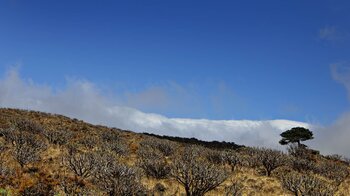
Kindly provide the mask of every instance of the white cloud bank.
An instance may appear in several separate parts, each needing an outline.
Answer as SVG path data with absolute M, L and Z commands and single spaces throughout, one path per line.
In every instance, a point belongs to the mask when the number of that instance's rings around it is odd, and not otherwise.
M 350 111 L 347 111 L 338 118 L 332 125 L 325 127 L 319 127 L 318 131 L 318 135 L 315 141 L 311 142 L 322 152 L 328 154 L 341 154 L 350 157 Z M 331 70 L 331 74 L 333 79 L 344 86 L 347 91 L 348 95 L 348 99 L 350 100 L 350 64 L 347 62 L 341 62 L 339 63 L 335 63 L 330 66 Z
M 10 70 L 0 81 L 0 107 L 8 107 L 35 110 L 66 115 L 67 116 L 84 120 L 91 123 L 106 125 L 139 132 L 148 132 L 156 134 L 189 137 L 195 137 L 199 139 L 207 140 L 231 141 L 240 144 L 254 146 L 262 146 L 276 148 L 280 148 L 278 142 L 280 138 L 279 134 L 283 131 L 296 126 L 311 127 L 307 123 L 284 120 L 251 121 L 249 120 L 217 120 L 195 119 L 168 118 L 161 115 L 149 113 L 145 113 L 133 108 L 121 106 L 117 104 L 116 99 L 106 96 L 97 88 L 92 83 L 85 81 L 72 81 L 68 82 L 67 87 L 62 90 L 53 90 L 51 87 L 37 84 L 30 80 L 22 79 L 16 70 Z

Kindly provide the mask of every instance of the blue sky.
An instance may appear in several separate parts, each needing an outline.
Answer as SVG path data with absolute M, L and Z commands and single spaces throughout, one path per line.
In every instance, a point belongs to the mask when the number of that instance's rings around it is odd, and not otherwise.
M 148 112 L 158 113 L 169 117 L 223 119 L 285 119 L 324 124 L 329 124 L 349 109 L 346 88 L 332 77 L 330 66 L 337 63 L 348 63 L 350 59 L 350 2 L 346 1 L 183 1 L 131 1 L 27 1 L 13 0 L 0 2 L 0 72 L 5 73 L 10 67 L 19 65 L 21 77 L 32 80 L 36 83 L 49 86 L 57 90 L 64 88 L 69 80 L 88 80 L 106 94 L 119 100 L 123 104 Z

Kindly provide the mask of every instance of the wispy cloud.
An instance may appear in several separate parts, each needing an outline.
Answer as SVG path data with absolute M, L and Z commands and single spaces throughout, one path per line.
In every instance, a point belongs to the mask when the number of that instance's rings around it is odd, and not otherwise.
M 140 90 L 136 91 L 132 91 L 128 90 L 124 91 L 120 91 L 115 97 L 118 101 L 118 105 L 121 105 L 142 110 L 142 111 L 162 113 L 171 113 L 175 114 L 182 113 L 190 113 L 194 114 L 202 112 L 201 103 L 197 101 L 200 96 L 197 92 L 195 88 L 186 86 L 182 86 L 174 82 L 168 82 L 162 84 L 152 85 Z M 191 104 L 190 108 L 186 107 Z
M 344 85 L 349 93 L 350 93 L 350 63 L 344 62 L 338 62 L 340 63 L 335 63 L 330 65 L 331 73 L 333 79 L 338 82 Z M 350 96 L 349 97 L 350 99 Z
M 333 26 L 331 27 L 325 27 L 321 29 L 320 28 L 319 34 L 319 38 L 323 40 L 331 41 L 335 41 L 335 40 L 339 39 L 337 33 L 338 35 L 338 33 L 335 27 Z
M 341 31 L 335 26 L 328 26 L 321 28 L 319 31 L 319 36 L 318 34 L 319 39 L 330 42 L 335 43 L 335 42 L 344 41 L 348 39 L 349 39 L 349 34 L 345 32 Z
M 149 132 L 159 134 L 188 137 L 194 137 L 205 140 L 217 140 L 232 141 L 241 144 L 253 146 L 264 146 L 278 148 L 279 133 L 294 126 L 302 126 L 309 127 L 307 123 L 284 120 L 270 120 L 262 121 L 240 120 L 218 120 L 196 119 L 170 118 L 158 114 L 150 113 L 146 113 L 134 108 L 122 105 L 112 96 L 107 96 L 97 87 L 92 82 L 77 80 L 68 82 L 66 88 L 60 90 L 56 90 L 52 87 L 38 84 L 30 80 L 21 78 L 16 70 L 10 70 L 0 81 L 0 106 L 28 109 L 63 114 L 72 117 L 82 119 L 91 123 L 100 124 L 127 129 L 139 132 Z M 153 100 L 153 93 L 158 95 L 161 99 L 156 101 L 162 102 L 166 97 L 159 89 L 155 88 L 138 95 L 128 95 L 131 97 L 130 102 L 139 102 L 136 104 L 143 104 L 137 100 L 142 98 L 148 105 L 157 104 Z

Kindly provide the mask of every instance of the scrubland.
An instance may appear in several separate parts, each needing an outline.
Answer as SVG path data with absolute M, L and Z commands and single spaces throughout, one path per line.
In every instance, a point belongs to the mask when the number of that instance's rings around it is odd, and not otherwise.
M 305 146 L 292 145 L 288 146 L 288 153 L 266 148 L 256 148 L 238 145 L 234 143 L 216 142 L 203 142 L 193 138 L 189 139 L 146 134 L 89 124 L 77 119 L 71 119 L 65 116 L 32 111 L 12 109 L 0 109 L 0 195 L 190 195 L 194 196 L 209 195 L 306 195 L 314 196 L 341 195 L 350 195 L 349 160 L 339 155 L 326 156 L 322 155 L 315 149 L 310 149 Z

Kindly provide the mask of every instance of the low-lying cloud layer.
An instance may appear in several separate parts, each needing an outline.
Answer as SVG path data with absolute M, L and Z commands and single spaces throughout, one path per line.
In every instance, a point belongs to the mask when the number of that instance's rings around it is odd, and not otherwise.
M 343 114 L 341 114 L 339 118 L 331 125 L 326 127 L 319 127 L 318 132 L 318 139 L 313 142 L 316 147 L 324 153 L 331 154 L 335 153 L 345 155 L 350 158 L 350 111 L 348 111 Z M 335 63 L 330 66 L 331 70 L 331 74 L 333 79 L 343 85 L 347 91 L 348 95 L 348 99 L 350 100 L 350 64 L 347 62 L 341 62 L 339 63 Z
M 162 115 L 151 113 L 146 113 L 134 108 L 124 106 L 117 102 L 119 96 L 113 97 L 108 97 L 93 84 L 87 81 L 69 81 L 64 89 L 56 90 L 51 87 L 34 83 L 33 81 L 21 78 L 16 70 L 10 70 L 0 81 L 0 107 L 6 107 L 26 109 L 62 114 L 70 117 L 82 119 L 90 123 L 99 124 L 126 129 L 138 132 L 148 132 L 156 134 L 189 137 L 193 137 L 204 140 L 208 140 L 231 141 L 240 144 L 252 146 L 262 146 L 276 148 L 281 148 L 277 141 L 280 139 L 279 133 L 295 126 L 312 127 L 307 123 L 285 120 L 270 120 L 262 121 L 240 120 L 218 120 L 196 119 L 169 118 Z M 349 131 L 339 131 L 337 137 L 330 134 L 329 128 L 319 128 L 322 132 L 312 146 L 324 150 L 323 152 L 341 153 L 345 155 L 350 155 L 346 151 L 349 146 L 347 140 Z M 334 130 L 342 130 L 350 126 L 350 115 L 347 115 L 332 126 Z M 328 142 L 320 145 L 318 141 L 327 141 L 324 139 L 330 135 L 334 137 L 328 138 Z M 339 136 L 342 140 L 336 140 Z

